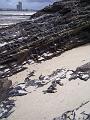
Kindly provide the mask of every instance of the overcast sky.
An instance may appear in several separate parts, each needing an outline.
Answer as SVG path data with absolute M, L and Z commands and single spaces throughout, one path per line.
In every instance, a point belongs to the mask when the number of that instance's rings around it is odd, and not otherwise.
M 23 5 L 23 8 L 27 9 L 25 8 L 30 9 L 40 9 L 47 5 L 51 4 L 56 0 L 0 0 L 0 8 L 16 8 L 16 3 L 17 5 L 18 1 L 22 1 Z

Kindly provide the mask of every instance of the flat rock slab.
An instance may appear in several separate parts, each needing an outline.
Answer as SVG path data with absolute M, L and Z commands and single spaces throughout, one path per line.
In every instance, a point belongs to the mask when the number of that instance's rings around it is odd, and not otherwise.
M 87 63 L 81 66 L 76 69 L 76 72 L 80 72 L 78 71 L 83 72 L 84 72 L 88 74 L 90 78 L 90 62 Z

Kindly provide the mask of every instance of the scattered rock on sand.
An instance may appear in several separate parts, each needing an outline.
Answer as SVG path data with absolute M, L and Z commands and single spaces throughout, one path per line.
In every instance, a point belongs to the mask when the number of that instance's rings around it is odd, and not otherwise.
M 14 108 L 15 106 L 14 100 L 12 100 L 6 99 L 6 100 L 0 103 L 0 119 L 5 118 L 7 118 L 13 111 L 12 110 L 13 106 Z
M 59 117 L 52 119 L 55 120 L 90 120 L 90 109 L 87 108 L 90 108 L 90 102 L 88 101 L 86 102 L 81 104 L 79 107 L 72 110 L 68 111 L 64 113 Z
M 9 94 L 10 97 L 16 96 L 20 96 L 27 95 L 28 92 L 26 91 L 25 87 L 25 83 L 20 83 L 22 84 L 19 84 L 11 88 L 10 87 Z

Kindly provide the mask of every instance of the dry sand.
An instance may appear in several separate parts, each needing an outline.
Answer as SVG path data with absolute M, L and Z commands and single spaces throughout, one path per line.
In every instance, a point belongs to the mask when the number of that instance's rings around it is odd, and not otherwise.
M 41 88 L 39 88 L 35 91 L 32 92 L 25 96 L 19 97 L 15 97 L 16 100 L 15 105 L 16 103 L 15 111 L 9 116 L 8 120 L 51 120 L 55 117 L 57 117 L 61 115 L 64 112 L 71 109 L 78 107 L 82 103 L 87 101 L 90 100 L 90 93 L 89 95 L 90 87 L 90 81 L 88 80 L 87 82 L 79 80 L 74 80 L 76 81 L 66 81 L 63 87 L 58 86 L 58 92 L 51 94 L 43 94 L 42 90 L 43 91 L 49 86 L 47 85 Z M 82 46 L 68 51 L 62 54 L 61 56 L 55 57 L 50 60 L 40 63 L 35 63 L 31 65 L 26 65 L 27 69 L 24 71 L 10 77 L 10 78 L 13 82 L 14 83 L 18 81 L 19 82 L 23 82 L 25 78 L 30 72 L 31 71 L 36 70 L 34 78 L 38 78 L 39 75 L 48 75 L 50 74 L 57 69 L 62 68 L 73 69 L 73 71 L 77 67 L 88 62 L 90 62 L 90 45 L 88 44 L 89 45 Z M 29 91 L 29 88 L 28 89 Z

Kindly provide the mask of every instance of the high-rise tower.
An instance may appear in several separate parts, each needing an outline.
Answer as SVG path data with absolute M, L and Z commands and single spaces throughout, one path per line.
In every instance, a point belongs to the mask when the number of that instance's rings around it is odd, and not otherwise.
M 20 11 L 22 11 L 22 2 L 18 2 L 17 6 L 17 10 Z

